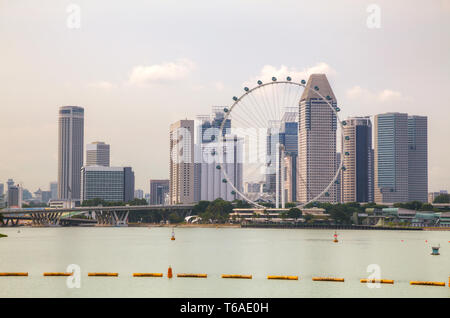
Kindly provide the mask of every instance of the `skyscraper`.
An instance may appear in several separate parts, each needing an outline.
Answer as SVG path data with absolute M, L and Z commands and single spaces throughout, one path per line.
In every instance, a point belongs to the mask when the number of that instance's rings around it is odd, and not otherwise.
M 344 138 L 343 143 L 343 154 L 341 158 L 346 169 L 342 172 L 341 194 L 343 203 L 352 202 L 373 202 L 373 196 L 372 161 L 372 125 L 370 117 L 355 117 L 347 119 L 343 131 Z
M 232 189 L 227 190 L 230 186 L 222 182 L 224 178 L 223 173 L 216 169 L 218 156 L 209 155 L 213 152 L 219 153 L 217 148 L 220 135 L 225 136 L 227 132 L 231 127 L 231 119 L 225 119 L 224 106 L 212 106 L 212 115 L 205 115 L 197 116 L 196 125 L 196 134 L 194 142 L 194 147 L 195 151 L 194 156 L 195 161 L 194 166 L 194 201 L 205 200 L 211 201 L 220 197 L 226 200 L 232 200 L 236 198 L 236 194 L 231 194 Z M 221 135 L 220 128 L 224 122 L 224 128 Z M 240 170 L 241 166 L 235 166 L 235 168 Z
M 194 203 L 194 120 L 180 120 L 171 125 L 169 134 L 170 142 L 170 176 L 169 199 L 170 204 L 187 203 Z
M 83 165 L 84 126 L 84 108 L 76 106 L 64 106 L 59 108 L 59 129 L 58 152 L 58 199 L 80 200 L 81 188 L 81 169 Z
M 408 119 L 408 201 L 416 201 L 427 202 L 428 186 L 428 156 L 427 127 L 427 116 L 409 116 Z
M 136 189 L 134 192 L 134 198 L 141 199 L 145 198 L 144 197 L 144 193 L 143 190 L 139 189 Z
M 213 201 L 218 198 L 222 198 L 223 200 L 232 201 L 238 198 L 238 194 L 231 186 L 225 177 L 224 172 L 226 172 L 228 178 L 238 191 L 242 191 L 243 187 L 242 163 L 243 149 L 242 139 L 228 135 L 224 139 L 224 143 L 213 142 L 202 144 L 202 153 L 203 155 L 201 165 L 201 200 Z M 219 153 L 224 154 L 219 156 Z M 221 163 L 222 167 L 218 164 Z M 221 149 L 218 147 L 224 147 Z
M 14 182 L 13 179 L 8 179 L 7 184 L 7 191 L 10 187 L 14 186 Z
M 15 185 L 8 187 L 8 198 L 7 202 L 9 208 L 21 208 L 22 206 L 23 194 L 23 190 L 21 186 L 20 185 L 14 186 Z
M 380 203 L 389 203 L 404 202 L 408 201 L 408 115 L 404 113 L 387 113 L 375 115 L 374 126 L 374 154 L 375 176 L 374 182 L 375 184 L 375 202 Z
M 299 124 L 298 147 L 297 184 L 298 193 L 297 197 L 297 201 L 304 203 L 311 200 L 322 192 L 329 184 L 333 179 L 336 173 L 336 141 L 337 119 L 335 114 L 326 101 L 313 92 L 317 88 L 322 96 L 328 98 L 333 107 L 337 107 L 337 102 L 329 83 L 325 74 L 312 74 L 308 80 L 306 88 L 301 97 L 299 105 Z M 318 200 L 322 202 L 336 202 L 335 184 Z
M 58 198 L 58 186 L 57 182 L 51 182 L 50 185 L 51 199 L 54 200 Z
M 94 142 L 90 144 L 87 144 L 86 149 L 86 166 L 95 166 L 93 165 L 109 167 L 110 165 L 110 145 L 103 142 Z
M 165 198 L 166 196 L 169 192 L 169 180 L 159 180 L 154 179 L 150 180 L 150 195 L 149 204 L 152 205 L 161 205 L 165 204 Z

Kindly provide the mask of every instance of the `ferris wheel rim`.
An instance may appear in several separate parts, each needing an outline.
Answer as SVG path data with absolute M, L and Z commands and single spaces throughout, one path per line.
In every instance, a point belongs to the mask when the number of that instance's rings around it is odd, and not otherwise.
M 305 84 L 289 80 L 278 81 L 276 79 L 271 82 L 264 83 L 260 81 L 257 82 L 258 85 L 245 91 L 240 97 L 233 97 L 234 103 L 228 108 L 224 108 L 225 115 L 219 129 L 220 138 L 219 139 L 221 144 L 225 138 L 223 134 L 223 129 L 226 121 L 230 115 L 234 107 L 245 97 L 251 93 L 259 89 L 269 85 L 284 84 L 288 84 L 302 87 L 307 90 L 307 85 Z M 238 190 L 234 184 L 230 180 L 222 164 L 222 160 L 219 160 L 218 164 L 226 180 L 237 194 L 250 204 L 261 209 L 267 209 L 267 207 L 259 204 L 248 198 L 245 194 Z M 342 156 L 344 137 L 343 129 L 344 125 L 339 116 L 338 112 L 328 100 L 315 89 L 309 87 L 308 89 L 317 95 L 325 101 L 336 116 L 336 120 L 339 124 L 341 129 L 341 156 Z M 326 193 L 336 181 L 343 167 L 342 157 L 339 166 L 334 177 L 328 185 L 321 193 L 307 202 L 295 207 L 302 209 L 307 205 L 316 201 Z M 222 149 L 221 145 L 218 149 Z

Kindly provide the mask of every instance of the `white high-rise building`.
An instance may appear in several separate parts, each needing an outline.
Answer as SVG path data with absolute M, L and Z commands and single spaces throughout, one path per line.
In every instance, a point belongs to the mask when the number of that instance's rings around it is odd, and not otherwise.
M 329 102 L 336 108 L 337 102 L 329 83 L 325 74 L 312 74 L 309 79 L 300 101 L 299 110 L 298 156 L 297 175 L 297 201 L 304 203 L 310 201 L 322 192 L 330 183 L 333 179 L 336 173 L 336 141 L 337 119 L 333 111 L 325 101 L 313 92 L 317 87 L 319 93 L 324 97 L 329 98 Z M 336 202 L 336 188 L 334 184 L 328 191 L 317 200 L 323 202 Z
M 189 203 L 194 203 L 194 120 L 180 120 L 171 125 L 169 134 L 170 142 L 170 171 L 169 200 L 170 204 Z
M 86 145 L 86 166 L 101 166 L 110 167 L 110 145 L 103 142 L 95 142 Z
M 202 153 L 201 170 L 201 192 L 200 199 L 210 201 L 220 198 L 227 201 L 232 201 L 238 198 L 238 193 L 231 187 L 230 181 L 240 193 L 243 189 L 243 177 L 242 173 L 243 147 L 242 140 L 231 136 L 227 136 L 223 143 L 212 142 L 208 143 L 203 143 L 201 146 Z M 224 173 L 223 168 L 228 177 L 230 182 L 226 180 Z M 224 154 L 219 155 L 221 145 L 223 148 L 222 152 Z M 222 167 L 218 164 L 222 162 Z
M 66 200 L 80 200 L 81 196 L 81 169 L 83 165 L 84 128 L 84 108 L 76 106 L 64 106 L 59 108 L 59 124 L 58 157 L 58 198 Z

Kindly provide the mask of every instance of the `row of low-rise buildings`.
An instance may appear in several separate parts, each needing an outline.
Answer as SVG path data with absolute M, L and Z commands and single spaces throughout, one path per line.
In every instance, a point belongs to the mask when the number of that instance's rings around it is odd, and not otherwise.
M 317 200 L 324 202 L 369 202 L 390 203 L 412 201 L 428 202 L 428 152 L 427 117 L 397 113 L 389 113 L 360 117 L 351 117 L 342 121 L 342 152 L 338 152 L 337 132 L 338 126 L 337 117 L 329 105 L 339 112 L 337 100 L 325 74 L 313 74 L 309 78 L 297 109 L 286 111 L 276 134 L 267 133 L 267 156 L 273 155 L 270 145 L 273 139 L 284 146 L 284 181 L 279 191 L 283 191 L 287 201 L 305 203 L 321 194 L 334 178 L 341 163 L 343 167 L 335 183 Z M 217 146 L 217 137 L 226 137 L 204 133 L 209 129 L 219 128 L 224 120 L 223 108 L 214 109 L 212 117 L 200 117 L 200 123 L 190 120 L 181 120 L 170 126 L 170 191 L 169 200 L 172 204 L 196 202 L 200 200 L 212 200 L 219 197 L 230 201 L 239 197 L 224 179 L 224 175 L 215 161 L 197 160 L 197 157 L 215 153 Z M 275 192 L 276 174 L 267 174 L 265 182 L 248 182 L 242 178 L 243 168 L 237 160 L 224 167 L 228 176 L 234 176 L 232 182 L 239 190 L 248 193 Z M 312 92 L 316 87 L 320 88 L 320 93 L 328 99 L 326 101 Z M 238 157 L 241 146 L 239 140 L 235 138 Z M 225 122 L 224 127 L 231 126 L 231 122 Z

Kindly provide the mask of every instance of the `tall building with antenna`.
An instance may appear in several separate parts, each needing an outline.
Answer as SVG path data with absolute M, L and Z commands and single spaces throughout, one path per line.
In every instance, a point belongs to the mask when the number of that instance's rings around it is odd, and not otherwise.
M 58 149 L 58 199 L 65 200 L 81 200 L 81 169 L 83 165 L 84 126 L 84 108 L 76 106 L 64 106 L 59 108 Z

